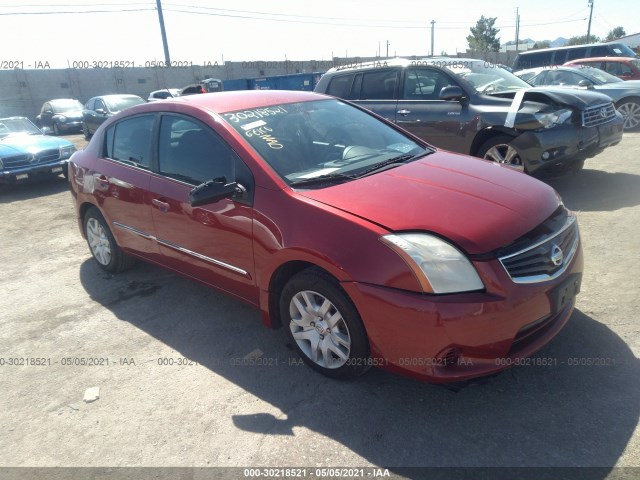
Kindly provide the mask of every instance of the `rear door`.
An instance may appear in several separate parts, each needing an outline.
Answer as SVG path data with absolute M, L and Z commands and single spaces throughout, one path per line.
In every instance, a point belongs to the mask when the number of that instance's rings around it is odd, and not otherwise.
M 158 173 L 153 175 L 150 182 L 152 216 L 155 227 L 155 234 L 166 265 L 258 305 L 258 290 L 255 282 L 252 231 L 253 207 L 253 178 L 248 168 L 223 139 L 210 128 L 194 118 L 176 114 L 163 114 L 160 121 L 158 145 Z M 228 182 L 238 181 L 246 192 L 233 198 L 227 198 L 197 207 L 192 207 L 189 202 L 189 193 L 195 186 L 212 179 Z
M 107 221 L 120 246 L 147 257 L 157 257 L 158 249 L 153 239 L 153 225 L 151 216 L 150 197 L 148 192 L 152 162 L 152 142 L 155 114 L 145 114 L 124 119 L 110 126 L 105 133 L 102 154 L 93 173 L 93 183 L 96 197 Z
M 400 68 L 377 68 L 365 72 L 355 77 L 352 89 L 353 98 L 359 99 L 355 102 L 390 121 L 396 122 L 397 103 L 400 78 Z

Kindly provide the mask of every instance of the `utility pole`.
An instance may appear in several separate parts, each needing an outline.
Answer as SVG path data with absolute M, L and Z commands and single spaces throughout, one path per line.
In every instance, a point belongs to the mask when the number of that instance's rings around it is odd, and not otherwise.
M 515 38 L 516 46 L 516 55 L 518 54 L 519 50 L 519 28 L 520 20 L 519 11 L 519 7 L 517 7 L 516 10 L 516 34 Z
M 590 7 L 590 13 L 589 18 L 587 35 L 586 42 L 587 44 L 590 43 L 590 34 L 592 18 L 594 0 L 588 0 L 588 4 Z
M 431 57 L 435 56 L 434 55 L 434 30 L 435 20 L 432 20 L 431 23 Z
M 156 0 L 159 20 L 164 51 L 165 60 L 165 64 L 168 68 L 171 65 L 168 45 L 166 33 L 162 11 L 161 0 Z
M 387 39 L 386 44 L 386 58 L 389 58 L 389 49 L 390 43 Z

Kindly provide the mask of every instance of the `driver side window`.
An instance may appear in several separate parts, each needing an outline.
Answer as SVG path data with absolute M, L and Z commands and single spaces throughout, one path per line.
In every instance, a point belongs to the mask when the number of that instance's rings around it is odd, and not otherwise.
M 438 100 L 441 89 L 452 84 L 452 83 L 446 75 L 440 71 L 427 69 L 406 69 L 405 78 L 403 86 L 403 99 L 412 100 Z
M 161 122 L 159 136 L 159 146 L 158 157 L 160 173 L 168 177 L 192 184 L 197 185 L 213 179 L 223 179 L 227 183 L 235 180 L 235 168 L 236 156 L 227 144 L 216 134 L 199 123 L 176 115 L 163 115 Z

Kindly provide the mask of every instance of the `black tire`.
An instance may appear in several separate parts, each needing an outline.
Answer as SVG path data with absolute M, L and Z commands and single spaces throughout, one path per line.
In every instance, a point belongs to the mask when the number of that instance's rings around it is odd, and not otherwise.
M 104 218 L 100 212 L 96 207 L 91 207 L 87 211 L 84 217 L 83 224 L 87 238 L 87 242 L 92 255 L 100 267 L 104 270 L 110 273 L 118 273 L 131 268 L 135 263 L 135 258 L 124 253 L 117 244 Z M 96 249 L 92 245 L 92 236 L 96 234 L 100 239 L 102 244 L 107 245 L 110 253 L 108 257 L 98 254 Z M 99 225 L 102 230 L 97 227 Z
M 513 137 L 506 135 L 496 135 L 483 143 L 475 156 L 507 165 L 519 171 L 526 173 L 528 170 L 522 158 L 516 148 L 511 145 Z
M 69 173 L 68 175 L 69 170 L 69 166 L 68 162 L 64 164 L 62 168 L 63 168 L 62 173 L 65 179 L 68 181 L 69 177 Z
M 279 303 L 282 325 L 294 347 L 303 360 L 313 369 L 329 377 L 343 380 L 355 378 L 366 372 L 371 366 L 368 337 L 356 308 L 334 278 L 318 268 L 310 268 L 297 274 L 288 281 L 281 294 Z M 293 297 L 300 300 L 302 296 L 308 300 L 306 307 L 307 318 L 294 319 L 300 312 Z M 317 341 L 315 350 L 322 358 L 311 359 L 314 341 Z M 330 305 L 323 313 L 321 307 L 327 300 Z M 299 335 L 310 338 L 295 338 L 294 331 Z M 349 347 L 345 346 L 345 340 L 349 340 Z M 341 352 L 339 357 L 335 352 Z
M 53 122 L 53 132 L 55 136 L 60 136 L 61 134 L 61 130 L 57 122 Z
M 83 121 L 82 128 L 82 132 L 84 136 L 85 140 L 90 140 L 92 135 L 91 134 L 87 125 Z
M 578 160 L 571 164 L 570 168 L 573 173 L 576 174 L 582 171 L 584 167 L 585 163 L 584 159 L 580 160 Z

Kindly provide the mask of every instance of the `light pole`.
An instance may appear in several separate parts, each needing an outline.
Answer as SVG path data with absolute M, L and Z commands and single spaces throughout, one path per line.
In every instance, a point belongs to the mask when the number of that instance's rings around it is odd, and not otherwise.
M 588 0 L 588 4 L 590 7 L 590 14 L 588 24 L 588 28 L 586 42 L 587 44 L 590 43 L 590 34 L 592 18 L 594 0 Z
M 168 45 L 166 33 L 162 11 L 161 0 L 156 0 L 159 20 L 163 45 L 165 60 L 165 64 L 168 68 L 171 65 Z
M 435 56 L 434 55 L 434 30 L 435 20 L 432 20 L 431 23 L 431 57 Z

